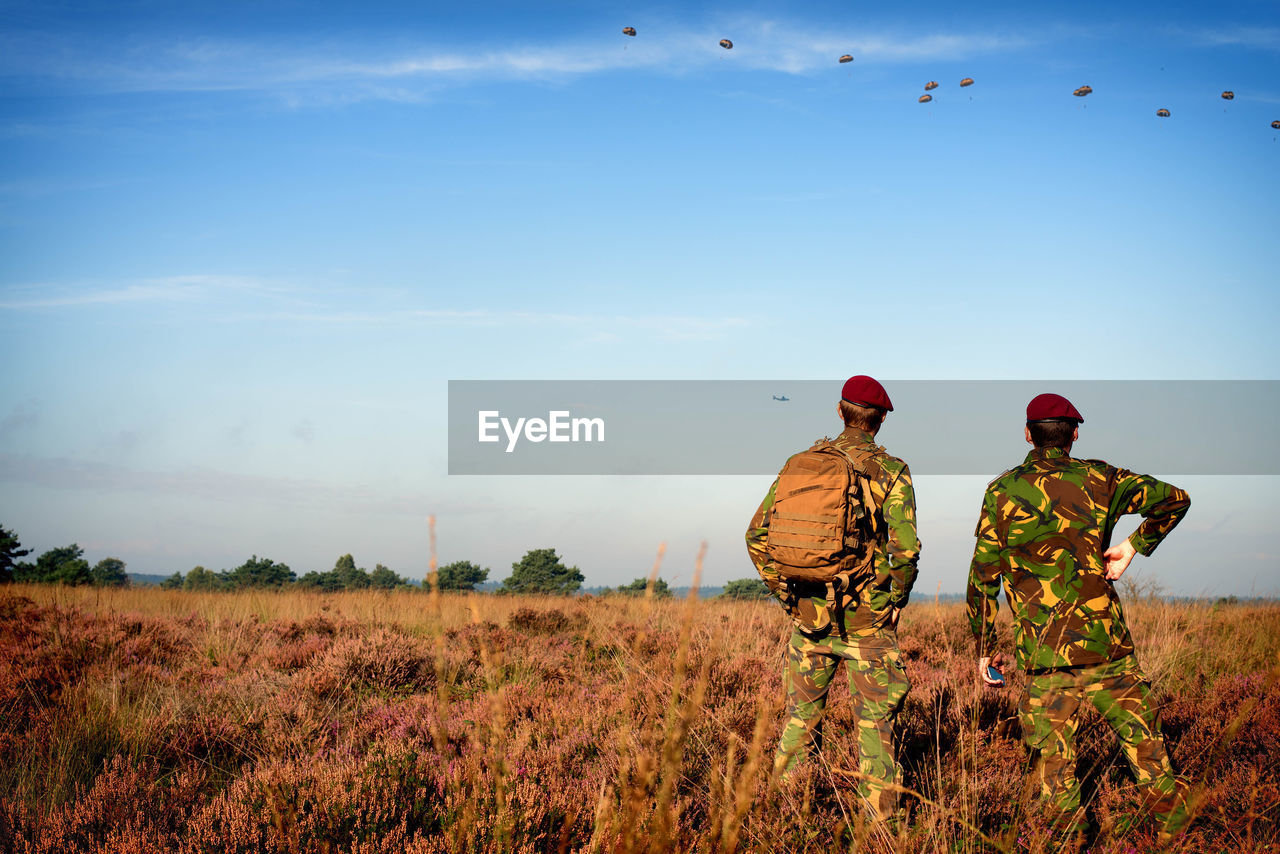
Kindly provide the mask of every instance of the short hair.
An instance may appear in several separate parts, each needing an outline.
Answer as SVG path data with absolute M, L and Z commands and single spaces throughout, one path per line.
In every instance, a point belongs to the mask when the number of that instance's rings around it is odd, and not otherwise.
M 1069 449 L 1074 441 L 1074 434 L 1077 427 L 1077 422 L 1069 420 L 1052 420 L 1032 421 L 1027 423 L 1033 444 L 1037 449 L 1044 448 L 1054 448 Z
M 857 427 L 873 434 L 881 425 L 886 414 L 886 410 L 877 407 L 858 405 L 841 398 L 839 405 L 839 412 L 844 421 L 846 427 Z

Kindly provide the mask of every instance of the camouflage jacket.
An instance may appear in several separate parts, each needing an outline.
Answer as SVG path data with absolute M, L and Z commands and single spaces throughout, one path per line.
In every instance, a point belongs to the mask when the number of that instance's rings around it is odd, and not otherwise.
M 920 544 L 916 529 L 916 506 L 910 471 L 905 462 L 886 453 L 867 432 L 857 428 L 847 428 L 831 442 L 839 447 L 875 451 L 873 461 L 879 470 L 870 483 L 873 500 L 878 509 L 873 522 L 880 541 L 875 556 L 875 577 L 871 583 L 844 596 L 839 604 L 844 610 L 844 625 L 849 634 L 871 634 L 890 622 L 891 609 L 904 607 L 916 578 Z M 757 570 L 775 597 L 782 601 L 787 586 L 769 559 L 767 552 L 769 525 L 777 484 L 776 478 L 751 521 L 746 534 L 748 553 Z M 798 600 L 798 615 L 793 609 L 793 614 L 802 624 L 819 625 L 827 608 L 825 586 L 812 584 L 793 584 Z
M 1004 473 L 987 487 L 975 535 L 977 539 L 968 580 L 966 608 L 980 658 L 996 651 L 995 626 L 1001 580 L 1013 614 L 1017 666 L 1032 671 L 1110 662 L 1134 652 L 1118 595 L 1106 577 L 1102 554 L 1109 546 L 1119 516 L 1138 513 L 1145 519 L 1128 539 L 1139 554 L 1149 555 L 1182 517 L 1191 503 L 1186 492 L 1165 482 L 1093 460 L 1075 459 L 1059 448 L 1033 449 L 1021 465 Z

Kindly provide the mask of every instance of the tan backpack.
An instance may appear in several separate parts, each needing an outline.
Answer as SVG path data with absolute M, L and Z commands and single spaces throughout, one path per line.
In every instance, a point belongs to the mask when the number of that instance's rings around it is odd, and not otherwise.
M 837 593 L 856 590 L 873 576 L 877 540 L 876 507 L 868 484 L 878 468 L 874 451 L 841 449 L 826 439 L 816 442 L 812 447 L 789 458 L 780 472 L 768 527 L 767 554 L 783 579 L 790 583 L 805 582 L 826 585 L 828 614 L 836 614 Z M 816 632 L 824 630 L 830 622 L 806 630 Z

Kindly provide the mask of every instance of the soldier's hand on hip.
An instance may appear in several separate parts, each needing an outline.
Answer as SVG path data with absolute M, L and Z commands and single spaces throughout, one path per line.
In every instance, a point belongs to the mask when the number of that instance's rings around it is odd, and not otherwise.
M 889 628 L 896 632 L 902 611 L 902 608 L 892 608 L 889 624 Z
M 1127 538 L 1120 543 L 1104 551 L 1103 556 L 1105 560 L 1105 577 L 1113 582 L 1121 578 L 1135 555 L 1136 550 Z

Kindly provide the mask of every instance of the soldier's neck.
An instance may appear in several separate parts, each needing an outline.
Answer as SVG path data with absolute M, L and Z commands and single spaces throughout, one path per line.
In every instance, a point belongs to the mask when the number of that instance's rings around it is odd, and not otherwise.
M 873 441 L 878 431 L 869 431 L 861 427 L 851 425 L 844 428 L 843 433 L 856 440 L 862 440 Z

